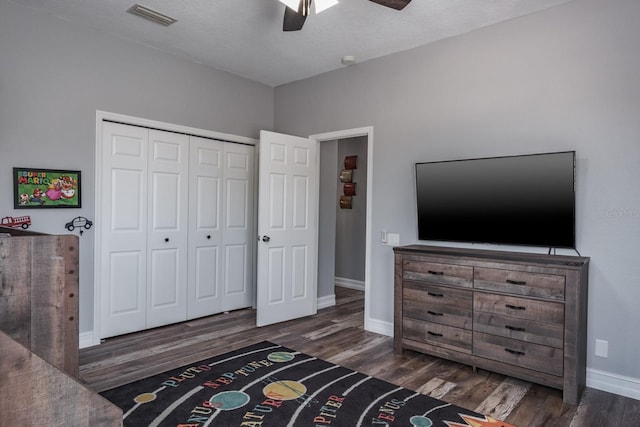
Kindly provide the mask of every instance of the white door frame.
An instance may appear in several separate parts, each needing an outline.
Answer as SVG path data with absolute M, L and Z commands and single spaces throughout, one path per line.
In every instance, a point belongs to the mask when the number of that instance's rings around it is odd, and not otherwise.
M 96 110 L 95 171 L 94 177 L 95 181 L 94 224 L 101 227 L 101 206 L 103 198 L 101 170 L 102 160 L 102 121 L 112 121 L 120 123 L 186 134 L 257 146 L 257 139 L 184 126 L 115 113 Z M 102 245 L 100 233 L 94 233 L 95 238 L 94 245 L 94 269 L 93 324 L 92 337 L 81 337 L 81 346 L 86 347 L 100 344 L 100 316 L 101 304 L 100 291 L 101 279 L 100 274 L 102 266 L 100 256 Z M 255 269 L 251 280 L 255 283 Z M 254 193 L 254 206 L 258 205 Z M 253 226 L 255 231 L 255 217 Z
M 373 321 L 370 317 L 371 291 L 371 260 L 373 239 L 372 220 L 373 169 L 373 151 L 374 147 L 373 140 L 373 126 L 364 127 L 325 133 L 311 135 L 308 137 L 320 143 L 327 141 L 332 141 L 349 138 L 367 136 L 367 169 L 366 173 L 367 179 L 366 212 L 365 273 L 365 283 L 364 326 L 365 330 L 387 335 L 389 334 L 388 328 Z

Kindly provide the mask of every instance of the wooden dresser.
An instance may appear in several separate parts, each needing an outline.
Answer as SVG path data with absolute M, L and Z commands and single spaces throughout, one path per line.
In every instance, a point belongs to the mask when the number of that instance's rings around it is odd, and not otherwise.
M 587 295 L 589 258 L 581 257 L 522 253 L 412 245 L 395 248 L 395 292 L 394 345 L 396 353 L 409 349 L 452 360 L 563 390 L 563 400 L 570 404 L 578 404 L 586 382 Z
M 82 384 L 78 377 L 78 342 L 79 238 L 73 235 L 48 235 L 0 227 L 0 373 L 0 425 L 85 426 L 122 426 L 122 410 Z

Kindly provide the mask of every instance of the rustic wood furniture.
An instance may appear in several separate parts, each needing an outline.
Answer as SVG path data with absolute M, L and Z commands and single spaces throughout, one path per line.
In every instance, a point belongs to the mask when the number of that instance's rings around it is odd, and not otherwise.
M 563 390 L 563 401 L 575 405 L 579 402 L 586 380 L 586 337 L 588 272 L 589 258 L 582 257 L 536 254 L 413 245 L 395 248 L 395 288 L 394 347 L 397 354 L 409 349 L 455 361 Z
M 0 377 L 0 412 L 4 421 L 22 425 L 110 425 L 117 426 L 122 424 L 122 411 L 78 381 L 79 334 L 78 329 L 78 279 L 79 257 L 77 236 L 69 235 L 54 236 L 0 227 L 0 349 Z

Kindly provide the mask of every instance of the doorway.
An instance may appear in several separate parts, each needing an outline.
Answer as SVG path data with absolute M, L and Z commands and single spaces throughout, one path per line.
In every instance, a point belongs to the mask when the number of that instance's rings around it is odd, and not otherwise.
M 336 260 L 336 245 L 341 244 L 336 237 L 336 230 L 338 218 L 338 210 L 337 206 L 339 195 L 343 194 L 343 185 L 337 180 L 345 160 L 337 158 L 350 150 L 339 150 L 340 144 L 344 144 L 346 148 L 352 143 L 358 141 L 363 151 L 358 151 L 357 171 L 354 175 L 363 185 L 363 191 L 359 192 L 356 179 L 356 195 L 352 200 L 352 210 L 348 214 L 346 209 L 341 212 L 348 216 L 354 212 L 353 208 L 356 203 L 364 215 L 356 221 L 362 221 L 364 242 L 356 242 L 364 252 L 361 278 L 339 284 L 364 290 L 364 329 L 379 332 L 369 317 L 370 309 L 370 271 L 371 247 L 373 240 L 371 221 L 371 205 L 373 160 L 373 127 L 365 127 L 310 136 L 320 143 L 320 202 L 318 253 L 318 308 L 335 304 Z M 351 215 L 352 219 L 357 215 Z

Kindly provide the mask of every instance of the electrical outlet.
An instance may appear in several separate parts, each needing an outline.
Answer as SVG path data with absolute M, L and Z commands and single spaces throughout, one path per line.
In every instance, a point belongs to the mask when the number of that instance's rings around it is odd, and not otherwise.
M 608 341 L 597 339 L 595 341 L 595 355 L 600 357 L 607 358 L 608 356 Z

